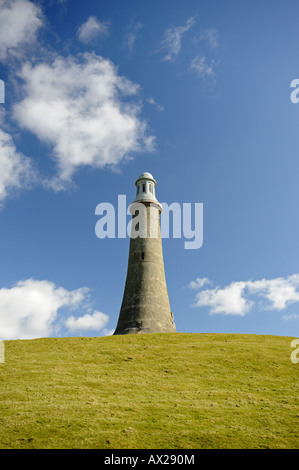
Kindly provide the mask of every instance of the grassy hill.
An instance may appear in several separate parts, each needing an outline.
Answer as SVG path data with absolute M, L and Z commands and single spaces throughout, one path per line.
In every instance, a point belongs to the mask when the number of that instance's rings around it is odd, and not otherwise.
M 251 448 L 299 448 L 299 395 L 298 391 L 299 365 L 291 362 L 290 337 L 247 335 L 169 333 L 163 334 L 118 336 L 87 338 L 51 338 L 5 342 L 5 363 L 0 365 L 0 448 L 143 448 L 150 449 Z

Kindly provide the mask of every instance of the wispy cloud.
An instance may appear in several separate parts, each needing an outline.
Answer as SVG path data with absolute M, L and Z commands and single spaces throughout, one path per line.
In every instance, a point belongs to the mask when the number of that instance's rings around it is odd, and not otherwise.
M 163 58 L 164 61 L 168 61 L 170 62 L 175 61 L 181 49 L 182 38 L 183 34 L 187 32 L 194 25 L 196 16 L 194 16 L 189 18 L 183 26 L 173 27 L 168 28 L 165 32 L 161 44 L 161 50 L 165 50 L 166 54 Z
M 211 29 L 206 29 L 201 31 L 197 34 L 194 37 L 194 43 L 197 44 L 201 41 L 205 42 L 207 46 L 211 49 L 215 49 L 219 46 L 218 37 L 218 33 L 217 29 L 213 28 L 209 28 Z
M 215 66 L 216 64 L 214 60 L 212 60 L 208 63 L 205 55 L 197 55 L 191 62 L 190 66 L 190 70 L 194 72 L 200 80 L 206 83 L 211 85 L 215 84 L 216 80 Z
M 164 107 L 158 103 L 151 97 L 145 100 L 150 104 L 153 105 L 156 110 L 160 112 L 163 111 L 164 111 Z
M 109 28 L 110 22 L 100 22 L 95 16 L 90 16 L 78 29 L 77 33 L 79 39 L 82 43 L 86 44 L 92 40 L 99 36 L 109 36 Z
M 25 156 L 21 153 L 17 151 L 15 144 L 10 134 L 0 128 L 0 208 L 6 199 L 16 192 L 15 190 L 27 188 L 33 184 L 36 181 L 37 175 L 31 159 Z
M 191 60 L 189 68 L 190 71 L 195 74 L 199 81 L 203 91 L 208 94 L 212 92 L 214 97 L 219 94 L 215 94 L 215 87 L 217 80 L 216 68 L 220 61 L 215 57 L 215 53 L 218 52 L 219 47 L 218 36 L 218 31 L 214 28 L 209 28 L 201 31 L 194 36 L 193 39 L 194 44 L 198 46 L 200 44 L 199 48 L 200 52 Z
M 233 282 L 226 286 L 213 288 L 202 290 L 196 294 L 195 306 L 200 307 L 209 307 L 211 314 L 239 315 L 244 316 L 255 307 L 260 309 L 275 310 L 282 310 L 286 309 L 288 305 L 299 302 L 299 274 L 295 274 L 285 278 L 281 278 L 243 281 Z M 197 277 L 197 280 L 190 283 L 190 287 L 200 289 L 209 281 L 205 278 L 201 279 Z
M 286 314 L 282 316 L 282 319 L 285 321 L 298 320 L 299 318 L 299 314 L 295 313 L 290 313 L 292 314 Z
M 127 29 L 123 39 L 123 46 L 128 52 L 129 56 L 131 56 L 134 52 L 135 43 L 138 33 L 138 31 L 142 29 L 143 27 L 142 23 L 140 22 L 136 22 L 138 23 L 131 23 Z

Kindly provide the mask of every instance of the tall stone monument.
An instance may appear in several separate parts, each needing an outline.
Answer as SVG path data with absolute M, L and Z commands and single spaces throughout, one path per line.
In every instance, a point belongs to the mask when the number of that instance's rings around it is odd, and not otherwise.
M 127 275 L 122 304 L 116 329 L 114 335 L 127 334 L 150 333 L 175 332 L 176 328 L 170 306 L 165 276 L 160 225 L 160 215 L 162 207 L 155 197 L 156 182 L 150 173 L 145 172 L 141 174 L 135 183 L 136 187 L 136 197 L 130 208 L 132 219 L 131 234 Z

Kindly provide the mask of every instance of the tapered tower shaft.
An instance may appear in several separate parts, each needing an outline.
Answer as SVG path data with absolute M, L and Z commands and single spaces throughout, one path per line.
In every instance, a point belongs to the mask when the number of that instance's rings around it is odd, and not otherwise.
M 155 197 L 155 181 L 150 173 L 143 173 L 136 182 L 137 190 L 136 198 L 130 209 L 132 216 L 132 222 L 128 266 L 125 288 L 117 326 L 114 334 L 122 334 L 172 332 L 176 331 L 170 306 L 165 276 L 160 225 L 160 214 L 162 207 Z

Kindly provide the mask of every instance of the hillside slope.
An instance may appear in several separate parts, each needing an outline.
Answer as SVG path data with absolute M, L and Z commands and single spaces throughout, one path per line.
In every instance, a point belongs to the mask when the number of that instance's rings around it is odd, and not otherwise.
M 290 359 L 292 338 L 286 337 L 247 335 L 169 333 L 163 334 L 116 336 L 87 338 L 51 338 L 5 342 L 5 363 L 0 365 L 1 400 L 0 405 L 0 448 L 146 448 L 150 449 L 227 448 L 299 448 L 299 417 L 298 386 L 299 364 L 293 364 Z

